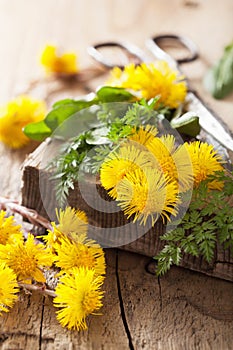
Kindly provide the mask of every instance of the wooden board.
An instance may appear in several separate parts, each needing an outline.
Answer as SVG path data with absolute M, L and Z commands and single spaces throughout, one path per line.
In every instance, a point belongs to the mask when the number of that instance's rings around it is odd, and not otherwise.
M 90 319 L 90 329 L 87 333 L 68 332 L 60 327 L 54 316 L 54 309 L 50 299 L 45 300 L 39 295 L 22 295 L 12 311 L 0 318 L 0 350 L 69 350 L 73 349 L 94 350 L 98 349 L 109 350 L 127 349 L 164 350 L 231 350 L 233 341 L 232 298 L 232 284 L 228 282 L 179 268 L 174 268 L 159 281 L 154 276 L 145 273 L 145 266 L 151 259 L 140 255 L 122 252 L 117 257 L 116 250 L 108 250 L 107 255 L 108 268 L 103 316 Z M 144 43 L 146 37 L 159 33 L 170 32 L 189 35 L 197 44 L 201 53 L 201 59 L 197 62 L 183 68 L 194 86 L 211 106 L 233 130 L 232 117 L 232 95 L 223 101 L 214 101 L 202 88 L 202 79 L 204 71 L 220 57 L 223 48 L 230 40 L 229 34 L 233 31 L 232 13 L 233 9 L 232 0 L 197 0 L 193 1 L 175 0 L 171 1 L 155 0 L 100 0 L 97 4 L 96 0 L 42 0 L 37 2 L 29 0 L 0 0 L 0 40 L 1 44 L 0 67 L 0 103 L 4 102 L 26 89 L 25 85 L 32 79 L 45 77 L 37 60 L 40 49 L 48 42 L 55 42 L 67 49 L 78 50 L 81 67 L 94 63 L 87 57 L 86 45 L 105 40 L 125 39 L 145 48 Z M 21 168 L 26 155 L 33 151 L 33 147 L 19 151 L 10 151 L 0 145 L 0 194 L 20 200 Z M 33 91 L 33 96 L 45 98 L 47 94 L 45 87 Z M 69 96 L 77 96 L 84 92 L 77 88 L 73 95 L 69 89 Z M 55 99 L 52 95 L 49 104 Z M 59 97 L 65 97 L 62 92 Z
M 203 349 L 214 350 L 231 348 L 231 340 L 228 339 L 228 335 L 232 328 L 231 322 L 232 318 L 232 284 L 227 282 L 209 278 L 209 277 L 183 269 L 173 268 L 166 276 L 161 279 L 151 279 L 153 276 L 146 274 L 143 268 L 148 262 L 147 257 L 142 257 L 136 262 L 133 254 L 131 255 L 125 252 L 119 252 L 119 272 L 122 295 L 125 305 L 125 312 L 130 332 L 135 349 L 186 349 L 190 350 Z M 150 321 L 145 329 L 144 314 Z M 223 302 L 222 295 L 224 289 L 224 295 L 227 299 Z M 217 327 L 221 328 L 218 332 L 214 332 Z M 137 280 L 131 277 L 137 275 Z

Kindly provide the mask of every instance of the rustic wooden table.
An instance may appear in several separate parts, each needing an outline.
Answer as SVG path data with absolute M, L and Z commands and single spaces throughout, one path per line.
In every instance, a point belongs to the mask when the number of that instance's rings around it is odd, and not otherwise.
M 12 311 L 0 318 L 0 350 L 25 350 L 116 349 L 189 349 L 232 349 L 233 334 L 232 303 L 233 290 L 231 283 L 179 268 L 174 268 L 164 277 L 159 280 L 144 271 L 148 258 L 135 254 L 114 250 L 106 250 L 107 270 L 104 304 L 101 317 L 89 317 L 89 331 L 80 333 L 67 331 L 61 328 L 56 319 L 51 300 L 38 294 L 22 295 Z M 81 68 L 93 64 L 86 52 L 86 46 L 99 41 L 123 39 L 133 42 L 143 48 L 145 39 L 152 35 L 162 33 L 175 33 L 187 35 L 197 43 L 201 54 L 200 60 L 186 67 L 185 71 L 192 85 L 228 125 L 233 129 L 233 95 L 222 101 L 215 101 L 202 88 L 202 77 L 207 68 L 221 56 L 224 46 L 232 40 L 233 24 L 232 20 L 233 6 L 232 0 L 173 0 L 169 1 L 157 0 L 98 0 L 40 0 L 0 0 L 0 40 L 1 44 L 0 67 L 0 103 L 4 102 L 23 91 L 28 82 L 43 75 L 37 61 L 39 51 L 48 41 L 79 52 Z M 12 151 L 0 145 L 0 194 L 20 199 L 21 175 L 21 166 L 27 154 L 33 150 L 34 144 L 21 151 Z M 44 91 L 34 91 L 34 95 L 40 95 Z

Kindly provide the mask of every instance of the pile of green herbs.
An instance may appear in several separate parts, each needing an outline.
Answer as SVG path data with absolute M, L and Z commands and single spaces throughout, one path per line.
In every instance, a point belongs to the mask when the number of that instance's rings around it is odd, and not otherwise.
M 132 129 L 138 128 L 143 125 L 150 124 L 156 126 L 164 120 L 169 120 L 171 126 L 181 133 L 191 138 L 196 137 L 200 131 L 198 116 L 191 112 L 187 112 L 186 107 L 181 105 L 177 110 L 171 110 L 164 106 L 159 104 L 159 96 L 149 101 L 143 99 L 139 100 L 126 89 L 105 86 L 86 98 L 77 100 L 67 99 L 56 102 L 44 120 L 38 123 L 30 124 L 24 130 L 25 134 L 32 139 L 42 141 L 49 136 L 60 135 L 55 131 L 61 127 L 61 136 L 63 131 L 62 126 L 65 121 L 74 116 L 80 117 L 79 134 L 70 138 L 64 143 L 60 154 L 49 164 L 49 168 L 53 173 L 53 177 L 56 181 L 56 197 L 61 206 L 66 200 L 70 190 L 74 188 L 75 184 L 78 180 L 78 170 L 81 165 L 86 173 L 96 174 L 103 161 L 108 154 L 119 146 L 119 141 L 128 137 L 132 133 Z M 221 244 L 225 248 L 229 248 L 233 253 L 233 208 L 227 200 L 233 195 L 233 187 L 232 174 L 224 172 L 218 175 L 224 182 L 224 187 L 222 191 L 208 190 L 208 183 L 209 179 L 203 182 L 198 189 L 194 189 L 188 210 L 181 221 L 177 225 L 175 229 L 170 230 L 159 238 L 164 242 L 164 247 L 155 258 L 157 262 L 157 276 L 162 275 L 168 271 L 173 264 L 179 265 L 184 253 L 197 257 L 202 256 L 208 263 L 213 260 L 217 244 Z M 82 125 L 82 110 L 85 114 L 85 125 Z M 125 102 L 119 107 L 115 109 L 114 103 Z M 94 152 L 90 158 L 89 153 L 93 148 Z
M 148 101 L 144 99 L 138 100 L 128 89 L 107 86 L 103 86 L 94 94 L 79 100 L 67 99 L 56 102 L 44 120 L 40 122 L 30 124 L 25 127 L 24 132 L 29 138 L 39 141 L 42 141 L 48 137 L 58 137 L 68 140 L 63 145 L 59 155 L 49 165 L 49 170 L 53 172 L 53 179 L 56 180 L 56 198 L 59 204 L 63 205 L 65 202 L 70 190 L 74 189 L 74 185 L 78 179 L 78 172 L 81 164 L 86 173 L 96 174 L 105 157 L 119 145 L 119 141 L 128 137 L 132 132 L 132 128 L 137 128 L 142 125 L 149 124 L 156 126 L 158 121 L 169 120 L 171 127 L 183 134 L 194 137 L 200 132 L 199 117 L 194 113 L 185 111 L 186 106 L 180 106 L 177 110 L 172 110 L 165 106 L 159 103 L 159 95 Z M 71 120 L 71 126 L 67 129 L 75 129 L 74 124 L 76 124 L 79 131 L 77 135 L 71 137 L 66 135 L 66 121 Z M 92 148 L 96 149 L 91 159 L 87 156 Z
M 173 264 L 178 266 L 181 263 L 184 253 L 188 254 L 194 257 L 203 257 L 208 264 L 215 258 L 217 245 L 222 245 L 224 249 L 229 249 L 233 257 L 233 207 L 232 203 L 233 197 L 233 173 L 227 170 L 216 174 L 214 178 L 210 177 L 201 183 L 197 188 L 193 190 L 191 202 L 187 211 L 183 218 L 176 228 L 170 230 L 159 237 L 164 243 L 164 247 L 155 258 L 157 262 L 157 268 L 156 272 L 158 276 L 165 274 Z M 207 184 L 217 178 L 225 184 L 222 190 L 210 190 Z M 173 221 L 173 226 L 177 223 Z

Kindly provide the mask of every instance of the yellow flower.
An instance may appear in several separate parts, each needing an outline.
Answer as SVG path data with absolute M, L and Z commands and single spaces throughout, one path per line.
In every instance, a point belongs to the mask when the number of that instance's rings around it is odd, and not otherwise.
M 194 180 L 194 184 L 196 188 L 204 180 L 208 179 L 208 177 L 213 175 L 219 171 L 223 171 L 224 169 L 222 165 L 223 161 L 220 155 L 215 151 L 213 146 L 206 143 L 203 143 L 199 141 L 196 141 L 189 144 L 185 144 L 186 148 L 189 152 L 193 167 Z M 223 186 L 223 182 L 214 180 L 207 184 L 210 189 L 214 189 L 221 190 Z
M 68 207 L 64 210 L 60 209 L 59 212 L 56 208 L 56 213 L 58 220 L 58 224 L 52 223 L 53 230 L 48 230 L 47 236 L 42 236 L 48 247 L 53 248 L 55 244 L 60 243 L 64 237 L 68 237 L 72 241 L 79 243 L 83 243 L 87 237 L 88 221 L 86 214 L 83 211 Z
M 59 212 L 57 210 L 57 217 L 59 222 L 58 229 L 63 233 L 68 236 L 72 237 L 75 241 L 75 236 L 78 235 L 83 234 L 87 234 L 88 225 L 88 221 L 87 216 L 84 211 L 78 210 L 73 209 L 75 208 L 68 207 L 63 211 L 61 208 Z
M 160 96 L 159 102 L 171 108 L 176 108 L 185 100 L 187 89 L 183 76 L 180 76 L 178 72 L 170 68 L 167 62 L 163 61 L 158 61 L 153 63 L 143 63 L 137 66 L 130 64 L 125 67 L 123 71 L 118 68 L 114 68 L 111 72 L 111 77 L 108 83 L 113 86 L 116 86 L 131 89 L 141 94 L 141 97 L 148 99 L 148 100 L 157 96 Z
M 138 168 L 134 171 L 128 172 L 122 180 L 117 184 L 117 189 L 119 205 L 127 216 L 129 218 L 134 214 L 134 221 L 139 220 L 141 224 L 146 224 L 150 218 L 152 227 L 161 215 L 163 221 L 165 217 L 169 220 L 169 214 L 175 215 L 177 212 L 177 205 L 179 204 L 178 191 L 177 186 L 175 182 L 170 182 L 167 176 L 162 174 L 161 171 L 151 168 L 147 168 L 143 170 Z
M 7 218 L 6 216 L 6 212 L 4 211 L 0 211 L 0 244 L 4 245 L 8 243 L 10 244 L 15 242 L 18 241 L 23 241 L 23 234 L 21 230 L 21 226 L 16 224 L 14 221 L 14 217 L 12 216 L 11 216 Z
M 41 56 L 41 63 L 44 67 L 47 73 L 65 74 L 68 75 L 76 74 L 78 72 L 77 63 L 77 58 L 75 53 L 64 53 L 60 55 L 58 54 L 58 50 L 57 46 L 47 45 L 44 49 Z
M 46 111 L 46 107 L 44 102 L 30 98 L 29 96 L 19 96 L 4 106 L 0 108 L 0 140 L 8 146 L 15 149 L 20 148 L 24 146 L 29 143 L 30 139 L 23 133 L 23 129 L 27 124 L 40 121 L 45 118 Z
M 28 237 L 26 242 L 17 241 L 16 243 L 12 244 L 0 245 L 0 262 L 4 263 L 14 271 L 17 276 L 19 282 L 30 283 L 34 280 L 38 282 L 45 282 L 45 278 L 41 270 L 42 268 L 46 268 L 51 266 L 54 259 L 50 251 L 41 243 L 37 244 L 36 243 L 32 234 L 28 234 Z
M 3 264 L 0 264 L 0 282 L 1 280 L 0 287 L 0 315 L 2 315 L 2 312 L 8 312 L 9 310 L 14 304 L 17 298 L 17 295 L 16 295 L 19 291 L 18 285 L 17 283 L 16 276 L 13 270 Z
M 65 236 L 60 240 L 59 244 L 54 245 L 54 248 L 57 255 L 56 266 L 67 272 L 68 271 L 75 267 L 80 267 L 82 266 L 91 269 L 92 267 L 97 275 L 105 274 L 106 267 L 104 253 L 102 248 L 94 241 L 90 240 L 86 238 L 81 244 L 76 241 L 71 241 Z
M 106 157 L 100 169 L 100 180 L 103 187 L 107 190 L 109 190 L 109 195 L 115 199 L 117 196 L 117 191 L 116 189 L 118 184 L 124 177 L 128 172 L 134 170 L 138 168 L 143 168 L 147 166 L 151 165 L 150 160 L 147 156 L 147 151 L 143 152 L 140 147 L 136 147 L 132 142 L 127 144 L 121 147 L 116 151 L 112 152 L 108 157 Z
M 88 269 L 84 267 L 72 269 L 72 274 L 67 274 L 62 277 L 55 291 L 57 295 L 54 299 L 54 306 L 60 308 L 57 312 L 57 318 L 63 327 L 67 327 L 68 329 L 81 330 L 87 330 L 86 317 L 91 314 L 97 315 L 96 313 L 102 306 L 103 291 L 100 290 L 104 280 L 104 276 L 96 276 L 94 269 Z
M 135 128 L 132 129 L 132 135 L 129 136 L 129 140 L 131 140 L 140 144 L 144 146 L 147 146 L 154 138 L 157 135 L 158 131 L 156 127 L 151 125 L 147 125 L 144 127 L 140 126 L 138 130 Z
M 68 238 L 71 242 L 78 243 L 82 243 L 86 240 L 87 236 L 86 233 L 72 233 L 72 236 L 70 233 L 68 236 L 63 233 L 56 225 L 56 224 L 52 222 L 51 224 L 52 224 L 53 229 L 48 231 L 47 235 L 40 236 L 42 237 L 47 247 L 50 248 L 53 253 L 55 252 L 54 249 L 54 247 L 61 243 L 65 238 Z
M 84 266 L 88 268 L 94 268 L 97 274 L 104 274 L 106 267 L 104 253 L 101 247 L 93 240 L 87 238 L 87 216 L 83 211 L 77 210 L 67 207 L 63 212 L 62 208 L 57 214 L 59 224 L 52 223 L 53 229 L 48 231 L 48 235 L 43 237 L 47 245 L 56 256 L 55 261 L 56 266 L 63 270 L 61 273 L 76 267 Z
M 192 188 L 193 178 L 193 174 L 192 163 L 189 154 L 184 144 L 177 148 L 175 145 L 175 139 L 173 135 L 165 135 L 159 138 L 155 137 L 147 146 L 148 150 L 150 151 L 154 158 L 154 167 L 161 170 L 172 182 L 175 181 L 179 187 L 179 191 L 182 192 L 186 191 Z
M 51 223 L 53 228 L 52 230 L 48 230 L 46 235 L 41 236 L 41 237 L 45 243 L 48 248 L 51 249 L 52 252 L 54 252 L 53 248 L 56 243 L 60 242 L 60 239 L 64 236 L 63 233 L 58 230 L 56 224 L 53 222 Z

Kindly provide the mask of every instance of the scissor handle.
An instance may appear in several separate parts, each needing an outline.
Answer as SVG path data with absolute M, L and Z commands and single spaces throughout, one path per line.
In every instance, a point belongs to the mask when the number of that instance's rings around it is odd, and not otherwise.
M 125 65 L 118 64 L 113 64 L 105 58 L 103 54 L 99 51 L 99 49 L 109 47 L 109 48 L 114 47 L 116 47 L 121 49 L 126 52 L 125 53 L 134 57 L 136 65 L 137 64 L 138 64 L 145 60 L 145 58 L 143 52 L 136 46 L 128 43 L 118 42 L 103 42 L 105 43 L 101 43 L 88 47 L 87 50 L 90 56 L 106 68 L 111 69 L 116 66 L 122 69 L 123 69 Z
M 196 60 L 198 57 L 198 51 L 197 47 L 192 40 L 186 37 L 178 35 L 174 35 L 166 34 L 164 35 L 159 35 L 147 40 L 147 46 L 156 58 L 164 60 L 169 60 L 173 59 L 176 63 L 180 64 L 190 62 Z M 176 44 L 180 44 L 188 51 L 188 55 L 185 57 L 180 58 L 176 59 L 172 58 L 166 51 L 161 48 L 161 45 L 166 43 L 167 42 L 168 42 Z

